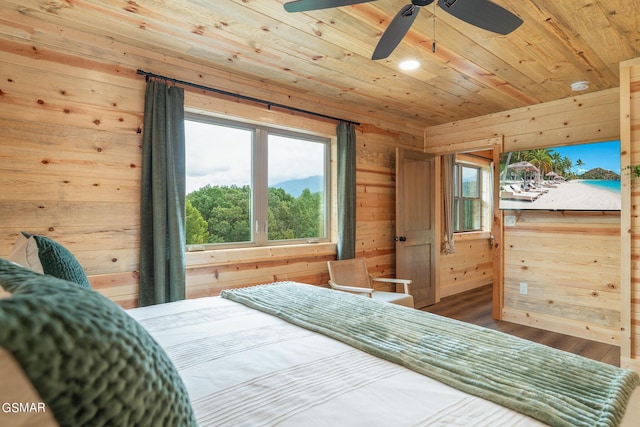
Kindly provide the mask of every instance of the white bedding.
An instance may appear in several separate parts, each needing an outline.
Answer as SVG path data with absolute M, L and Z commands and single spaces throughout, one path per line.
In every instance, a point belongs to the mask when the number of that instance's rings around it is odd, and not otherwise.
M 469 395 L 405 368 L 375 357 L 327 337 L 295 326 L 277 318 L 225 299 L 210 297 L 128 310 L 130 314 L 141 323 L 164 348 L 178 369 L 187 388 L 200 426 L 252 426 L 269 425 L 292 426 L 508 426 L 512 427 L 541 426 L 540 422 L 488 401 Z M 637 426 L 640 418 L 640 392 L 636 389 L 626 413 L 624 426 Z

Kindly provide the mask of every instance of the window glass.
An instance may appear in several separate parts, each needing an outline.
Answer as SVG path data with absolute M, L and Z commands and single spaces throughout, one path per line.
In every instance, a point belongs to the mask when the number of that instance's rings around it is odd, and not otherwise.
M 326 239 L 328 234 L 327 189 L 329 140 L 274 130 L 262 127 L 217 121 L 199 116 L 185 120 L 187 192 L 186 201 L 187 245 L 264 245 L 270 242 L 282 243 Z
M 474 168 L 470 167 L 462 166 L 462 196 L 465 197 L 473 197 L 471 198 L 479 197 L 479 180 L 480 172 L 479 168 Z
M 481 203 L 480 199 L 464 199 L 464 205 L 463 209 L 462 216 L 464 222 L 462 226 L 462 230 L 479 230 L 481 227 Z
M 326 144 L 280 135 L 268 135 L 268 240 L 305 239 L 313 239 L 325 237 L 324 211 L 325 197 L 325 158 Z
M 227 243 L 232 242 L 251 242 L 251 202 L 252 168 L 251 155 L 253 132 L 250 130 L 194 121 L 185 121 L 186 156 L 187 230 L 187 244 Z

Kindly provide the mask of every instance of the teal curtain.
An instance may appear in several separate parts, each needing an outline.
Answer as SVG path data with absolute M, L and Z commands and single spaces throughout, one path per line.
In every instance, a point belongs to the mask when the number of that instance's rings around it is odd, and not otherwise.
M 356 230 L 356 142 L 355 125 L 347 123 L 340 123 L 337 128 L 337 187 L 338 209 L 338 227 L 337 260 L 350 259 L 355 257 Z
M 142 163 L 140 270 L 139 307 L 185 299 L 185 144 L 184 121 L 184 89 L 174 86 L 169 86 L 163 82 L 151 80 L 147 84 L 145 98 Z

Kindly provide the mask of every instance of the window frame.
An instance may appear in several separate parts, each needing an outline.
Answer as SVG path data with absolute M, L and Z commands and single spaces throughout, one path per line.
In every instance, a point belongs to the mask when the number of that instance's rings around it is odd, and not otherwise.
M 454 167 L 454 185 L 454 207 L 457 207 L 454 212 L 454 233 L 466 233 L 483 231 L 484 227 L 483 220 L 483 211 L 484 207 L 483 192 L 484 187 L 483 168 L 481 165 L 456 160 Z M 479 205 L 478 220 L 479 228 L 467 229 L 459 228 L 465 224 L 464 215 L 465 200 L 469 200 L 476 201 Z M 478 184 L 477 197 L 465 197 L 463 194 L 463 168 L 475 169 L 477 174 L 477 180 Z
M 239 248 L 250 248 L 307 244 L 326 243 L 331 242 L 333 212 L 332 214 L 332 139 L 318 134 L 295 130 L 285 129 L 253 122 L 216 117 L 195 113 L 185 113 L 185 121 L 190 121 L 245 130 L 252 132 L 251 151 L 251 159 L 250 234 L 250 241 L 216 243 L 186 244 L 186 252 Z M 268 150 L 268 139 L 270 135 L 323 144 L 324 163 L 323 168 L 323 182 L 324 188 L 322 201 L 324 208 L 324 226 L 322 232 L 323 236 L 312 238 L 300 238 L 280 240 L 268 240 L 268 167 L 269 163 Z

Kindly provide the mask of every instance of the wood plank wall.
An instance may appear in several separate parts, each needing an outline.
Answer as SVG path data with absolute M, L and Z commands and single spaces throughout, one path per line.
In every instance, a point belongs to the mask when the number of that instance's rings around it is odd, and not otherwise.
M 441 254 L 438 267 L 439 273 L 438 287 L 440 292 L 439 296 L 441 298 L 492 284 L 493 257 L 489 241 L 489 232 L 483 232 L 456 236 L 454 237 L 456 252 L 452 254 Z
M 483 208 L 482 231 L 454 234 L 455 254 L 439 254 L 438 271 L 438 281 L 439 297 L 442 298 L 462 292 L 491 284 L 493 280 L 493 252 L 490 238 L 493 213 Z M 492 150 L 476 151 L 472 155 L 460 154 L 456 155 L 456 161 L 468 162 L 483 167 L 489 167 L 491 163 Z M 490 195 L 490 188 L 483 188 L 484 200 Z M 442 235 L 445 234 L 443 221 L 439 226 Z M 442 206 L 442 217 L 444 217 L 444 206 Z M 442 192 L 437 189 L 437 193 L 440 197 Z
M 71 249 L 86 270 L 94 287 L 126 308 L 137 305 L 141 139 L 145 79 L 135 73 L 139 69 L 254 97 L 361 122 L 357 132 L 357 256 L 366 256 L 372 274 L 393 275 L 395 269 L 394 166 L 395 146 L 423 149 L 423 129 L 407 128 L 406 123 L 388 123 L 382 118 L 370 118 L 366 111 L 353 111 L 339 102 L 325 102 L 244 76 L 234 75 L 168 56 L 60 27 L 24 14 L 14 13 L 0 21 L 0 253 L 0 257 L 8 256 L 18 232 L 25 231 L 49 236 Z M 187 296 L 216 295 L 222 288 L 281 280 L 295 280 L 320 285 L 327 282 L 326 261 L 335 257 L 334 244 L 188 253 Z M 194 90 L 187 90 L 185 102 L 189 111 L 239 118 L 331 136 L 335 135 L 335 123 L 230 99 L 222 99 Z
M 570 213 L 523 211 L 505 212 L 516 217 L 516 226 L 504 228 L 504 296 L 503 319 L 610 344 L 619 344 L 620 312 L 620 213 Z M 528 283 L 528 295 L 520 295 L 520 283 Z
M 623 204 L 621 244 L 622 265 L 623 303 L 621 316 L 622 320 L 621 366 L 634 369 L 640 372 L 640 266 L 638 262 L 640 258 L 640 217 L 638 210 L 640 203 L 640 180 L 636 178 L 632 180 L 630 174 L 624 174 L 622 184 L 622 200 Z M 632 60 L 621 63 L 620 72 L 621 77 L 620 94 L 620 104 L 622 167 L 640 164 L 640 57 Z
M 504 227 L 504 273 L 502 282 L 504 298 L 501 314 L 505 320 L 613 344 L 619 344 L 620 332 L 620 250 L 620 216 L 616 214 L 543 212 L 498 212 L 498 215 L 515 215 L 518 219 L 516 227 Z M 429 128 L 426 131 L 426 150 L 438 151 L 438 147 L 462 145 L 466 142 L 502 136 L 504 152 L 577 143 L 613 140 L 620 138 L 619 89 L 610 89 L 537 105 Z M 578 248 L 597 266 L 597 274 L 583 274 L 583 262 L 563 249 L 565 244 L 573 249 Z M 519 295 L 519 283 L 526 280 L 529 286 L 529 295 Z M 461 257 L 459 268 L 471 268 Z

